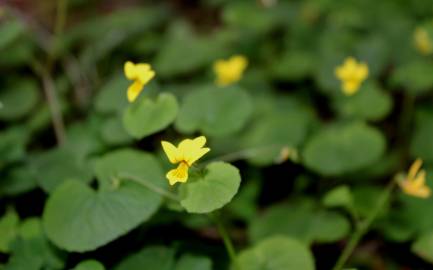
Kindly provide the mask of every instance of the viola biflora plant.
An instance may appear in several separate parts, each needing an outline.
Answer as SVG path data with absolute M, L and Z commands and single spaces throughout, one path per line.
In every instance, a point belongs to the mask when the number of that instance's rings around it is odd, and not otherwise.
M 0 1 L 0 155 L 0 270 L 268 270 L 433 269 L 433 155 L 433 21 L 431 0 L 404 1 L 388 0 L 336 1 L 284 0 L 112 1 L 57 0 L 48 1 Z

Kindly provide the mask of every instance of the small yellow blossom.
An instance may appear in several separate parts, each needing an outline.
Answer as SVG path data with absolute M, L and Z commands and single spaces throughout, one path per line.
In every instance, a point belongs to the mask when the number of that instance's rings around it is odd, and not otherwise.
M 425 184 L 426 178 L 426 173 L 424 170 L 420 170 L 422 165 L 422 159 L 417 159 L 411 166 L 407 175 L 404 180 L 398 181 L 399 185 L 404 192 L 409 195 L 422 198 L 426 198 L 430 196 L 431 191 L 429 187 Z
M 169 160 L 172 164 L 179 164 L 177 168 L 169 171 L 166 176 L 169 181 L 170 185 L 174 185 L 175 183 L 179 182 L 183 183 L 187 181 L 188 177 L 188 170 L 193 164 L 195 162 L 208 152 L 211 150 L 208 148 L 203 148 L 206 142 L 206 137 L 202 136 L 193 139 L 186 139 L 179 143 L 178 147 L 176 147 L 172 144 L 168 142 L 164 141 L 161 142 L 163 149 L 167 156 Z
M 348 57 L 341 66 L 338 66 L 335 70 L 335 74 L 338 79 L 342 81 L 342 89 L 344 93 L 349 96 L 355 94 L 359 89 L 361 84 L 367 77 L 369 72 L 368 67 L 365 63 L 357 62 L 357 60 L 352 57 Z
M 141 63 L 135 64 L 131 61 L 127 61 L 124 66 L 124 71 L 125 75 L 128 79 L 134 81 L 129 87 L 127 91 L 127 97 L 129 102 L 134 102 L 141 92 L 143 88 L 155 75 L 155 73 L 152 69 L 151 64 Z
M 433 45 L 429 37 L 428 32 L 423 28 L 419 27 L 415 29 L 414 36 L 415 45 L 419 52 L 425 55 L 431 54 L 433 51 Z
M 213 68 L 216 75 L 216 84 L 220 86 L 226 86 L 236 82 L 240 80 L 248 64 L 247 58 L 241 55 L 236 55 L 226 60 L 217 60 L 214 64 Z

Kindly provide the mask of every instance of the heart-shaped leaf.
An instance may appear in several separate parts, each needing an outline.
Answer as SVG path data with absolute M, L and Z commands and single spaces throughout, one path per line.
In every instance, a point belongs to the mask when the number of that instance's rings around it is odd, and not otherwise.
M 259 218 L 254 219 L 249 228 L 249 233 L 252 241 L 256 242 L 273 235 L 286 235 L 297 239 L 307 244 L 315 242 L 326 243 L 337 241 L 346 236 L 350 229 L 350 224 L 345 217 L 336 212 L 330 211 L 323 209 L 319 209 L 312 199 L 292 202 L 288 204 L 277 205 L 270 208 Z
M 308 141 L 303 153 L 305 163 L 308 167 L 321 174 L 326 175 L 338 175 L 360 169 L 370 165 L 381 157 L 385 149 L 385 140 L 383 135 L 377 130 L 362 123 L 351 123 L 353 124 L 333 126 L 325 128 L 319 132 Z
M 307 247 L 301 243 L 291 238 L 282 236 L 275 236 L 266 239 L 251 248 L 248 249 L 241 252 L 238 257 L 238 263 L 241 270 L 302 270 L 315 270 L 313 255 Z
M 338 95 L 334 102 L 334 106 L 339 113 L 343 116 L 348 117 L 353 117 L 362 119 L 373 120 L 380 120 L 384 118 L 390 111 L 392 107 L 392 100 L 389 94 L 380 89 L 376 84 L 370 83 L 365 83 L 361 88 L 356 94 L 351 96 Z
M 87 260 L 82 262 L 81 262 L 72 270 L 105 270 L 105 267 L 99 262 L 95 260 Z
M 181 196 L 181 204 L 189 213 L 208 213 L 218 209 L 229 203 L 237 192 L 241 181 L 241 177 L 237 168 L 227 163 L 221 162 L 210 163 L 206 168 L 206 172 L 202 175 L 196 174 L 191 176 L 187 183 L 183 184 L 180 188 Z
M 154 101 L 149 98 L 144 97 L 129 105 L 124 114 L 123 121 L 126 131 L 135 138 L 140 139 L 164 129 L 175 120 L 178 112 L 178 106 L 176 98 L 171 94 L 165 93 L 161 93 L 155 101 Z
M 90 181 L 92 177 L 92 172 L 87 163 L 75 153 L 69 148 L 55 148 L 55 149 L 36 155 L 32 157 L 30 166 L 34 177 L 35 177 L 38 184 L 42 189 L 48 193 L 52 192 L 57 187 L 67 180 L 74 180 L 86 183 Z
M 175 123 L 176 128 L 181 132 L 191 134 L 198 131 L 210 136 L 222 136 L 229 135 L 238 131 L 245 125 L 251 114 L 253 109 L 251 98 L 248 93 L 238 86 L 232 86 L 221 88 L 211 85 L 200 87 L 193 91 L 189 92 L 184 99 L 177 119 Z
M 0 96 L 1 105 L 0 108 L 0 120 L 14 120 L 22 117 L 28 114 L 35 106 L 39 100 L 39 94 L 38 90 L 37 85 L 33 80 L 18 80 L 15 82 L 7 85 L 6 89 L 1 91 Z
M 160 195 L 138 183 L 129 181 L 122 175 L 127 175 L 141 179 L 151 185 L 163 188 L 166 184 L 162 169 L 153 156 L 147 153 L 127 149 L 123 149 L 108 154 L 95 162 L 95 171 L 99 185 L 98 190 L 93 189 L 84 183 L 76 181 L 68 181 L 64 183 L 54 191 L 48 200 L 43 213 L 43 220 L 45 229 L 50 240 L 58 246 L 69 251 L 83 252 L 95 249 L 109 242 L 126 233 L 153 215 L 163 201 Z

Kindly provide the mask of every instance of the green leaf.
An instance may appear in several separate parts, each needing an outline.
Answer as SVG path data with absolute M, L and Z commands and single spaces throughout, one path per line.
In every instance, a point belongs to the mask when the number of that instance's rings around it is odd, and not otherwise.
M 433 140 L 431 139 L 433 135 L 433 112 L 429 111 L 421 111 L 416 119 L 415 124 L 415 128 L 410 147 L 410 151 L 412 156 L 418 158 L 418 157 L 428 163 L 433 163 Z
M 397 67 L 390 78 L 391 82 L 393 86 L 402 87 L 409 93 L 415 95 L 423 94 L 430 90 L 433 86 L 433 80 L 432 76 L 430 76 L 433 72 L 433 65 L 431 61 L 423 60 L 414 60 L 410 62 Z
M 151 100 L 150 98 L 144 97 L 129 105 L 124 114 L 123 120 L 124 126 L 127 132 L 136 139 L 140 139 L 164 129 L 174 121 L 178 112 L 178 106 L 176 98 L 172 94 L 166 93 L 161 93 L 155 101 Z
M 243 128 L 250 116 L 253 108 L 251 99 L 247 92 L 238 86 L 235 85 L 222 88 L 211 85 L 206 85 L 189 92 L 184 98 L 177 120 L 176 118 L 175 126 L 180 132 L 190 134 L 198 131 L 210 136 L 224 136 L 232 134 Z
M 103 141 L 110 145 L 120 145 L 128 143 L 132 141 L 132 137 L 127 133 L 120 117 L 116 116 L 109 118 L 105 120 L 100 131 L 101 135 Z
M 55 188 L 59 186 L 64 182 L 70 180 L 79 181 L 85 183 L 89 182 L 93 176 L 89 165 L 88 160 L 84 160 L 69 148 L 56 148 L 36 155 L 31 158 L 31 162 L 30 164 L 32 172 L 39 186 L 48 193 L 52 192 Z
M 123 73 L 119 73 L 102 86 L 98 93 L 96 97 L 95 108 L 98 112 L 107 114 L 114 113 L 121 113 L 128 105 L 128 101 L 126 95 L 128 87 L 131 82 L 127 80 Z
M 23 127 L 13 127 L 0 132 L 0 157 L 1 155 L 0 164 L 0 168 L 9 162 L 13 162 L 18 161 L 24 158 L 25 154 L 25 148 L 27 143 L 29 139 L 29 135 Z
M 174 266 L 174 250 L 166 247 L 158 246 L 144 248 L 144 249 L 134 254 L 129 256 L 124 260 L 120 264 L 113 269 L 115 270 L 142 270 L 144 266 L 147 269 L 172 270 Z
M 52 247 L 46 238 L 42 229 L 40 218 L 29 218 L 24 220 L 19 229 L 19 236 L 13 243 L 11 248 L 12 254 L 6 266 L 6 269 L 11 270 L 33 270 L 50 269 L 57 270 L 64 269 L 64 264 L 62 260 L 59 256 L 59 252 Z
M 252 32 L 258 34 L 265 34 L 265 32 L 270 31 L 279 22 L 279 18 L 275 12 L 278 11 L 278 8 L 264 8 L 259 5 L 252 5 L 247 2 L 238 2 L 229 2 L 229 5 L 226 6 L 222 15 L 222 18 L 225 23 L 233 28 L 238 28 L 243 31 L 248 30 L 248 32 Z
M 197 256 L 186 254 L 181 257 L 177 262 L 174 268 L 174 270 L 212 270 L 212 262 L 209 258 L 201 256 Z
M 328 207 L 343 207 L 347 209 L 351 209 L 352 206 L 353 208 L 353 198 L 349 187 L 347 186 L 339 186 L 335 188 L 326 193 L 322 200 L 324 205 Z
M 193 31 L 189 25 L 180 21 L 174 21 L 171 28 L 167 31 L 165 39 L 161 43 L 162 45 L 155 59 L 155 69 L 158 75 L 164 77 L 172 77 L 180 75 L 183 75 L 209 65 L 216 59 L 226 55 L 226 42 L 223 37 L 215 36 L 201 36 L 193 32 Z
M 273 77 L 277 79 L 293 81 L 301 80 L 306 78 L 311 75 L 314 69 L 316 60 L 314 55 L 310 52 L 301 50 L 295 51 L 292 49 L 288 49 L 282 56 L 272 63 L 272 66 L 270 66 Z
M 382 119 L 388 115 L 391 110 L 392 106 L 392 100 L 389 94 L 380 89 L 376 84 L 370 83 L 365 83 L 355 95 L 351 96 L 339 95 L 334 102 L 334 106 L 337 111 L 341 115 L 345 117 L 352 117 L 362 119 L 377 121 Z
M 162 201 L 161 196 L 153 191 L 135 182 L 131 182 L 126 178 L 129 176 L 141 179 L 149 185 L 164 188 L 167 184 L 162 169 L 153 156 L 148 153 L 125 149 L 121 149 L 110 153 L 95 161 L 95 171 L 98 181 L 98 189 L 94 190 L 82 182 L 72 181 L 65 182 L 52 193 L 46 204 L 43 215 L 44 226 L 50 240 L 58 246 L 69 251 L 82 252 L 92 250 L 102 246 L 128 232 L 143 222 L 147 220 L 156 212 Z
M 310 125 L 311 115 L 307 110 L 301 109 L 294 109 L 296 110 L 284 111 L 276 111 L 272 113 L 261 115 L 246 133 L 242 143 L 245 149 L 256 149 L 258 153 L 247 160 L 256 165 L 268 165 L 274 163 L 280 154 L 282 149 L 286 147 L 290 149 L 296 150 L 304 140 Z
M 27 79 L 21 79 L 7 85 L 6 89 L 2 89 L 0 96 L 0 100 L 1 104 L 0 109 L 0 120 L 5 120 L 9 121 L 18 119 L 23 117 L 30 113 L 31 111 L 36 105 L 39 100 L 39 94 L 38 90 L 37 85 L 33 80 Z
M 315 270 L 313 255 L 306 246 L 291 238 L 283 236 L 273 236 L 275 237 L 268 238 L 262 241 L 250 248 L 241 252 L 238 257 L 238 261 L 241 269 L 246 270 Z M 233 266 L 232 269 L 236 269 Z
M 8 210 L 4 216 L 0 218 L 0 252 L 5 253 L 9 253 L 10 249 L 10 245 L 11 243 L 15 238 L 17 234 L 17 232 L 19 221 L 19 217 L 15 210 Z
M 273 206 L 266 211 L 261 217 L 254 220 L 250 223 L 249 234 L 253 242 L 256 242 L 270 236 L 278 234 L 285 235 L 296 238 L 301 241 L 307 244 L 311 244 L 312 242 L 327 243 L 338 241 L 347 235 L 350 229 L 350 225 L 345 217 L 335 212 L 317 208 L 311 199 L 297 202 L 293 202 L 290 204 L 284 204 Z
M 105 267 L 99 262 L 95 260 L 87 260 L 82 262 L 81 262 L 72 270 L 105 270 Z
M 0 36 L 2 37 L 0 43 L 0 50 L 5 50 L 7 46 L 8 46 L 21 35 L 25 32 L 25 27 L 21 21 L 17 19 L 18 20 L 9 20 L 3 21 L 3 22 L 0 26 Z
M 28 166 L 23 165 L 23 166 L 14 167 L 10 169 L 7 173 L 5 178 L 0 181 L 0 195 L 4 195 L 11 196 L 18 195 L 29 191 L 33 189 L 37 186 L 36 180 L 32 172 Z
M 252 221 L 256 217 L 258 210 L 257 202 L 261 186 L 260 187 L 259 181 L 256 181 L 258 179 L 251 179 L 255 181 L 249 181 L 245 184 L 243 184 L 240 190 L 237 195 L 227 207 L 231 214 L 238 218 L 247 222 Z
M 433 264 L 433 231 L 424 234 L 420 236 L 412 243 L 411 247 L 411 251 L 421 258 L 430 263 Z
M 218 209 L 230 202 L 237 192 L 241 181 L 241 177 L 237 168 L 227 163 L 221 162 L 214 162 L 207 166 L 203 175 L 197 174 L 191 175 L 189 181 L 180 186 L 181 200 L 181 205 L 190 213 L 208 213 Z
M 386 142 L 382 134 L 377 130 L 362 123 L 353 123 L 344 125 L 326 127 L 313 136 L 307 143 L 304 149 L 303 153 L 305 165 L 311 169 L 323 175 L 339 175 L 364 168 L 372 164 L 380 158 L 384 152 Z

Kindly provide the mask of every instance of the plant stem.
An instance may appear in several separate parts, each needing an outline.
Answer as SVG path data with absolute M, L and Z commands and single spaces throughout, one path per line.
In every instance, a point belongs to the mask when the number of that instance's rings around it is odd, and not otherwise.
M 349 241 L 337 261 L 337 262 L 333 268 L 333 270 L 341 270 L 353 252 L 359 242 L 368 230 L 372 223 L 383 208 L 389 199 L 393 189 L 395 181 L 393 179 L 384 190 L 379 198 L 375 207 L 370 214 L 355 230 Z
M 136 176 L 126 173 L 122 173 L 117 176 L 121 179 L 127 179 L 143 186 L 154 192 L 159 194 L 167 198 L 175 201 L 178 202 L 180 201 L 179 197 L 175 194 L 157 186 L 146 180 Z
M 42 68 L 40 71 L 40 75 L 42 79 L 42 83 L 50 111 L 51 117 L 53 124 L 54 131 L 57 140 L 57 144 L 61 145 L 65 143 L 66 139 L 65 125 L 63 121 L 62 114 L 59 102 L 56 95 L 56 89 L 53 80 L 50 75 L 48 71 Z
M 211 219 L 214 221 L 217 227 L 219 233 L 223 240 L 226 250 L 235 269 L 240 270 L 240 267 L 237 260 L 237 256 L 232 242 L 228 233 L 223 223 L 220 219 L 216 214 L 210 214 Z
M 47 65 L 47 69 L 51 71 L 55 57 L 56 52 L 58 44 L 59 38 L 62 35 L 66 21 L 67 15 L 67 11 L 68 1 L 66 0 L 57 0 L 56 15 L 50 49 L 48 55 Z
M 215 161 L 222 161 L 229 162 L 234 161 L 245 158 L 253 157 L 260 153 L 271 150 L 276 149 L 283 147 L 283 145 L 266 145 L 268 146 L 263 146 L 251 148 L 244 149 L 219 156 L 211 159 L 205 162 L 206 164 Z

